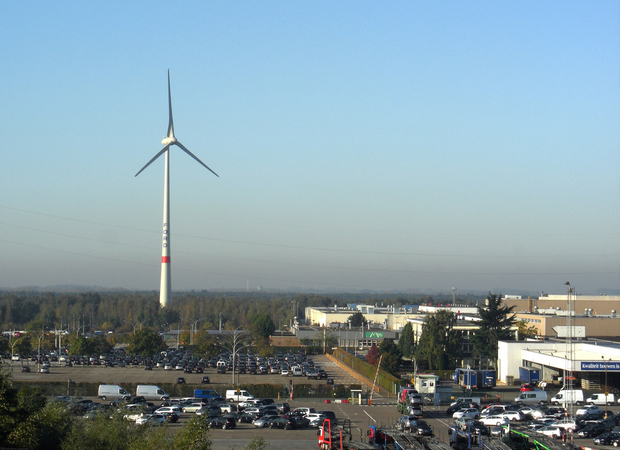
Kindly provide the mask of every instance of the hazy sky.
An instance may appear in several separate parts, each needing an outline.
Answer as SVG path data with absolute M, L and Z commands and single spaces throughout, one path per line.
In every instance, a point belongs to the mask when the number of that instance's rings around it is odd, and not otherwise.
M 167 127 L 167 72 L 170 68 L 176 137 L 221 177 L 217 178 L 176 147 L 171 154 L 172 289 L 267 288 L 344 290 L 437 289 L 563 292 L 566 279 L 584 293 L 601 288 L 620 289 L 620 1 L 445 2 L 301 2 L 8 2 L 3 5 L 0 28 L 3 145 L 0 210 L 0 287 L 72 284 L 159 290 L 163 188 L 163 157 L 136 178 L 135 173 L 160 150 Z

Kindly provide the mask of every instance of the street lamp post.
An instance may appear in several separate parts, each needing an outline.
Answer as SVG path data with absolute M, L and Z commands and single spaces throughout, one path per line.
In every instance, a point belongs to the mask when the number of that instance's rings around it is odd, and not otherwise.
M 607 418 L 608 414 L 608 390 L 608 360 L 605 360 L 605 356 L 601 356 L 605 363 L 605 387 L 604 391 L 605 399 L 605 418 Z M 610 358 L 609 361 L 611 360 Z
M 191 327 L 190 330 L 190 345 L 193 345 L 194 343 L 194 334 L 197 332 L 196 327 L 197 323 L 200 321 L 205 319 L 204 317 L 199 319 L 198 319 L 193 322 Z
M 246 332 L 240 330 L 240 328 L 234 329 L 233 335 L 228 338 L 221 338 L 224 342 L 220 345 L 232 352 L 232 381 L 233 387 L 235 384 L 235 379 L 236 357 L 237 352 L 252 345 L 248 341 L 249 337 Z

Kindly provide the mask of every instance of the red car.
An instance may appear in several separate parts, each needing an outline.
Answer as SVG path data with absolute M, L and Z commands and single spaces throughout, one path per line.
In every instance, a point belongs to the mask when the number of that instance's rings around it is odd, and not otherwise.
M 522 392 L 529 391 L 533 391 L 537 389 L 537 387 L 536 383 L 526 383 L 522 385 L 520 391 Z

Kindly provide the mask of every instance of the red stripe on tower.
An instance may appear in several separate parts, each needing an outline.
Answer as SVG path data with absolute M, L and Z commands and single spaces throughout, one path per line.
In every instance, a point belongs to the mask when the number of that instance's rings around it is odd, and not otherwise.
M 168 256 L 162 256 L 162 263 L 170 263 L 170 257 Z

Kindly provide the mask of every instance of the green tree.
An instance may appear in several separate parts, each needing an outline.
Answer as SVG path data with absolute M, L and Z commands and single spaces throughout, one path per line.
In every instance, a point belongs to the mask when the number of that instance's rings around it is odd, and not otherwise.
M 415 354 L 415 339 L 411 323 L 407 323 L 401 332 L 398 345 L 401 351 L 403 357 L 409 357 Z
M 351 323 L 351 327 L 361 327 L 363 323 L 365 327 L 368 323 L 364 315 L 361 311 L 357 311 L 357 312 L 348 317 L 347 321 Z
M 515 307 L 502 306 L 502 294 L 493 294 L 489 292 L 484 307 L 478 307 L 478 313 L 481 319 L 478 323 L 479 327 L 474 334 L 472 341 L 476 352 L 483 358 L 495 366 L 497 358 L 498 344 L 498 340 L 507 340 L 512 338 L 512 333 L 510 328 L 514 326 L 516 321 L 513 311 Z
M 429 370 L 442 370 L 455 368 L 456 361 L 460 359 L 461 349 L 461 334 L 453 328 L 456 324 L 456 317 L 450 310 L 441 310 L 436 313 L 428 315 L 425 319 L 422 328 L 422 334 L 419 341 L 416 352 L 416 358 L 418 362 L 425 363 Z
M 528 338 L 532 338 L 536 336 L 539 332 L 537 327 L 533 325 L 529 326 L 527 322 L 523 320 L 517 322 L 518 328 L 519 340 L 524 340 Z
M 275 330 L 275 326 L 269 314 L 265 313 L 262 313 L 255 316 L 252 322 L 250 329 L 252 333 L 256 338 L 263 339 L 267 339 L 273 334 Z
M 97 350 L 97 343 L 94 339 L 86 338 L 82 336 L 74 336 L 70 342 L 69 355 L 89 355 L 94 354 Z
M 140 354 L 143 356 L 149 356 L 158 353 L 167 347 L 162 337 L 157 333 L 145 328 L 142 329 L 137 331 L 130 336 L 129 340 L 128 353 L 133 355 Z
M 398 375 L 400 366 L 402 361 L 402 353 L 399 347 L 395 344 L 394 340 L 390 339 L 383 339 L 379 346 L 379 352 L 382 357 L 381 368 L 386 371 L 394 375 Z
M 175 444 L 174 448 L 188 450 L 209 450 L 211 447 L 211 442 L 209 430 L 207 425 L 207 421 L 199 416 L 194 416 L 175 436 L 174 442 Z
M 13 353 L 23 355 L 29 355 L 32 351 L 32 342 L 29 336 L 28 337 L 13 339 Z

